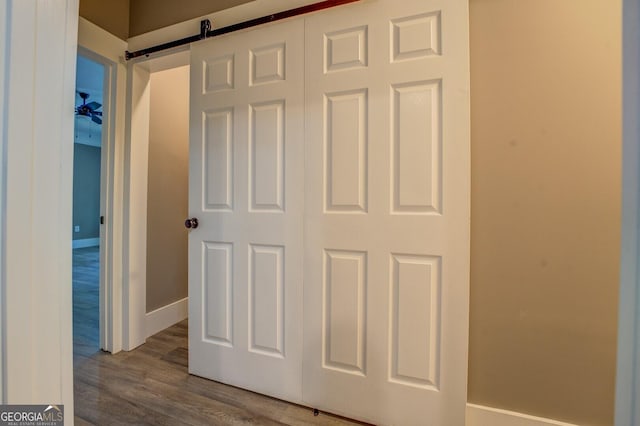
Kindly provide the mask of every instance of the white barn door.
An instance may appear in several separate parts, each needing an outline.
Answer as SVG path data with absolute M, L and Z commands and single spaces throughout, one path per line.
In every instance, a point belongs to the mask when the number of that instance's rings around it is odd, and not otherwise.
M 199 227 L 191 230 L 189 240 L 189 369 L 191 373 L 292 401 L 301 401 L 302 340 L 303 180 L 304 155 L 303 20 L 298 20 L 205 41 L 192 45 L 190 120 L 190 214 L 199 219 Z
M 189 244 L 190 302 L 190 373 L 376 424 L 449 426 L 463 425 L 466 400 L 469 273 L 469 107 L 468 17 L 466 0 L 364 0 L 358 3 L 192 45 L 191 79 L 190 213 L 199 219 L 199 227 L 191 231 Z
M 378 424 L 447 426 L 464 424 L 467 372 L 469 250 L 469 90 L 467 2 L 446 0 L 406 0 L 398 1 L 368 1 L 309 16 L 306 22 L 306 157 L 304 337 L 304 404 Z

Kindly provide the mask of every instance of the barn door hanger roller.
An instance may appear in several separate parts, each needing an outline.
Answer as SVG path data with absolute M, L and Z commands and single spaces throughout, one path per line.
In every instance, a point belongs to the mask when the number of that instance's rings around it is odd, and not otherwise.
M 153 53 L 169 49 L 205 39 L 264 24 L 296 16 L 355 2 L 361 0 L 326 0 L 315 3 L 257 18 L 214 30 L 212 28 L 211 21 L 207 19 L 201 21 L 199 34 L 148 48 L 132 52 L 125 51 L 125 59 L 128 60 L 144 56 L 148 56 Z
M 200 33 L 196 35 L 177 40 L 132 52 L 125 51 L 125 59 L 128 60 L 143 56 L 148 57 L 150 54 L 180 46 L 205 39 L 212 28 L 210 19 L 205 19 L 200 22 Z

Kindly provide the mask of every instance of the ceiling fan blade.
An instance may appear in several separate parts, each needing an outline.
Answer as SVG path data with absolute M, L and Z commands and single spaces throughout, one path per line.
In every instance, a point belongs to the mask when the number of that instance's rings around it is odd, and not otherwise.
M 102 116 L 103 112 L 101 111 L 92 111 L 93 114 L 97 115 Z
M 89 103 L 85 106 L 93 110 L 99 109 L 102 105 L 101 104 L 94 101 Z
M 102 119 L 97 116 L 92 114 L 91 118 L 93 122 L 94 122 L 101 125 L 102 123 Z

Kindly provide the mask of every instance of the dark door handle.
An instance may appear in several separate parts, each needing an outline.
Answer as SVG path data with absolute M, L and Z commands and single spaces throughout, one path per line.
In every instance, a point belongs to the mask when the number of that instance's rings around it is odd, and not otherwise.
M 192 218 L 185 220 L 185 227 L 188 229 L 194 229 L 198 227 L 199 223 L 197 218 Z

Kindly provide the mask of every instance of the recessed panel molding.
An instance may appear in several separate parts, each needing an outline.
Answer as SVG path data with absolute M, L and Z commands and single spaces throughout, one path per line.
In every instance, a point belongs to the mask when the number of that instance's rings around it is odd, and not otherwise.
M 326 33 L 324 37 L 324 55 L 325 73 L 363 68 L 368 66 L 368 26 L 360 26 L 333 32 Z
M 367 264 L 367 253 L 359 251 L 324 250 L 323 306 L 323 367 L 344 373 L 366 376 L 366 324 Z
M 252 86 L 276 82 L 285 80 L 286 58 L 286 49 L 284 43 L 281 43 L 251 50 L 250 55 L 250 83 Z
M 439 388 L 440 320 L 441 271 L 441 257 L 435 256 L 391 254 L 390 310 L 389 380 L 399 384 L 435 390 Z
M 397 19 L 391 21 L 391 58 L 393 62 L 424 58 L 432 56 L 441 56 L 441 13 L 438 11 L 419 15 Z
M 250 278 L 249 297 L 249 350 L 256 353 L 280 358 L 284 357 L 284 315 L 285 311 L 284 286 L 284 263 L 285 259 L 283 246 L 272 246 L 251 244 L 249 251 Z
M 203 201 L 203 211 L 233 211 L 233 108 L 227 109 L 204 112 L 203 117 L 204 136 L 203 147 Z
M 203 341 L 218 345 L 230 347 L 233 345 L 233 310 L 232 306 L 233 294 L 233 247 L 232 243 L 220 242 L 202 242 L 203 270 L 202 276 L 204 280 L 202 284 L 204 305 L 202 312 L 204 312 Z
M 212 59 L 203 61 L 203 94 L 213 93 L 225 90 L 229 90 L 234 88 L 234 64 L 235 60 L 233 55 L 226 55 Z
M 392 146 L 391 161 L 392 213 L 401 214 L 423 214 L 438 215 L 442 213 L 442 109 L 441 80 L 393 85 L 391 89 L 392 106 L 391 127 Z
M 347 92 L 325 94 L 324 128 L 324 184 L 325 212 L 356 213 L 363 213 L 367 212 L 368 180 L 368 97 L 366 88 Z
M 256 212 L 284 212 L 284 183 L 285 161 L 284 153 L 285 147 L 284 132 L 285 100 L 279 100 L 250 105 L 250 150 L 249 154 L 250 186 L 249 190 L 250 204 L 250 210 Z

